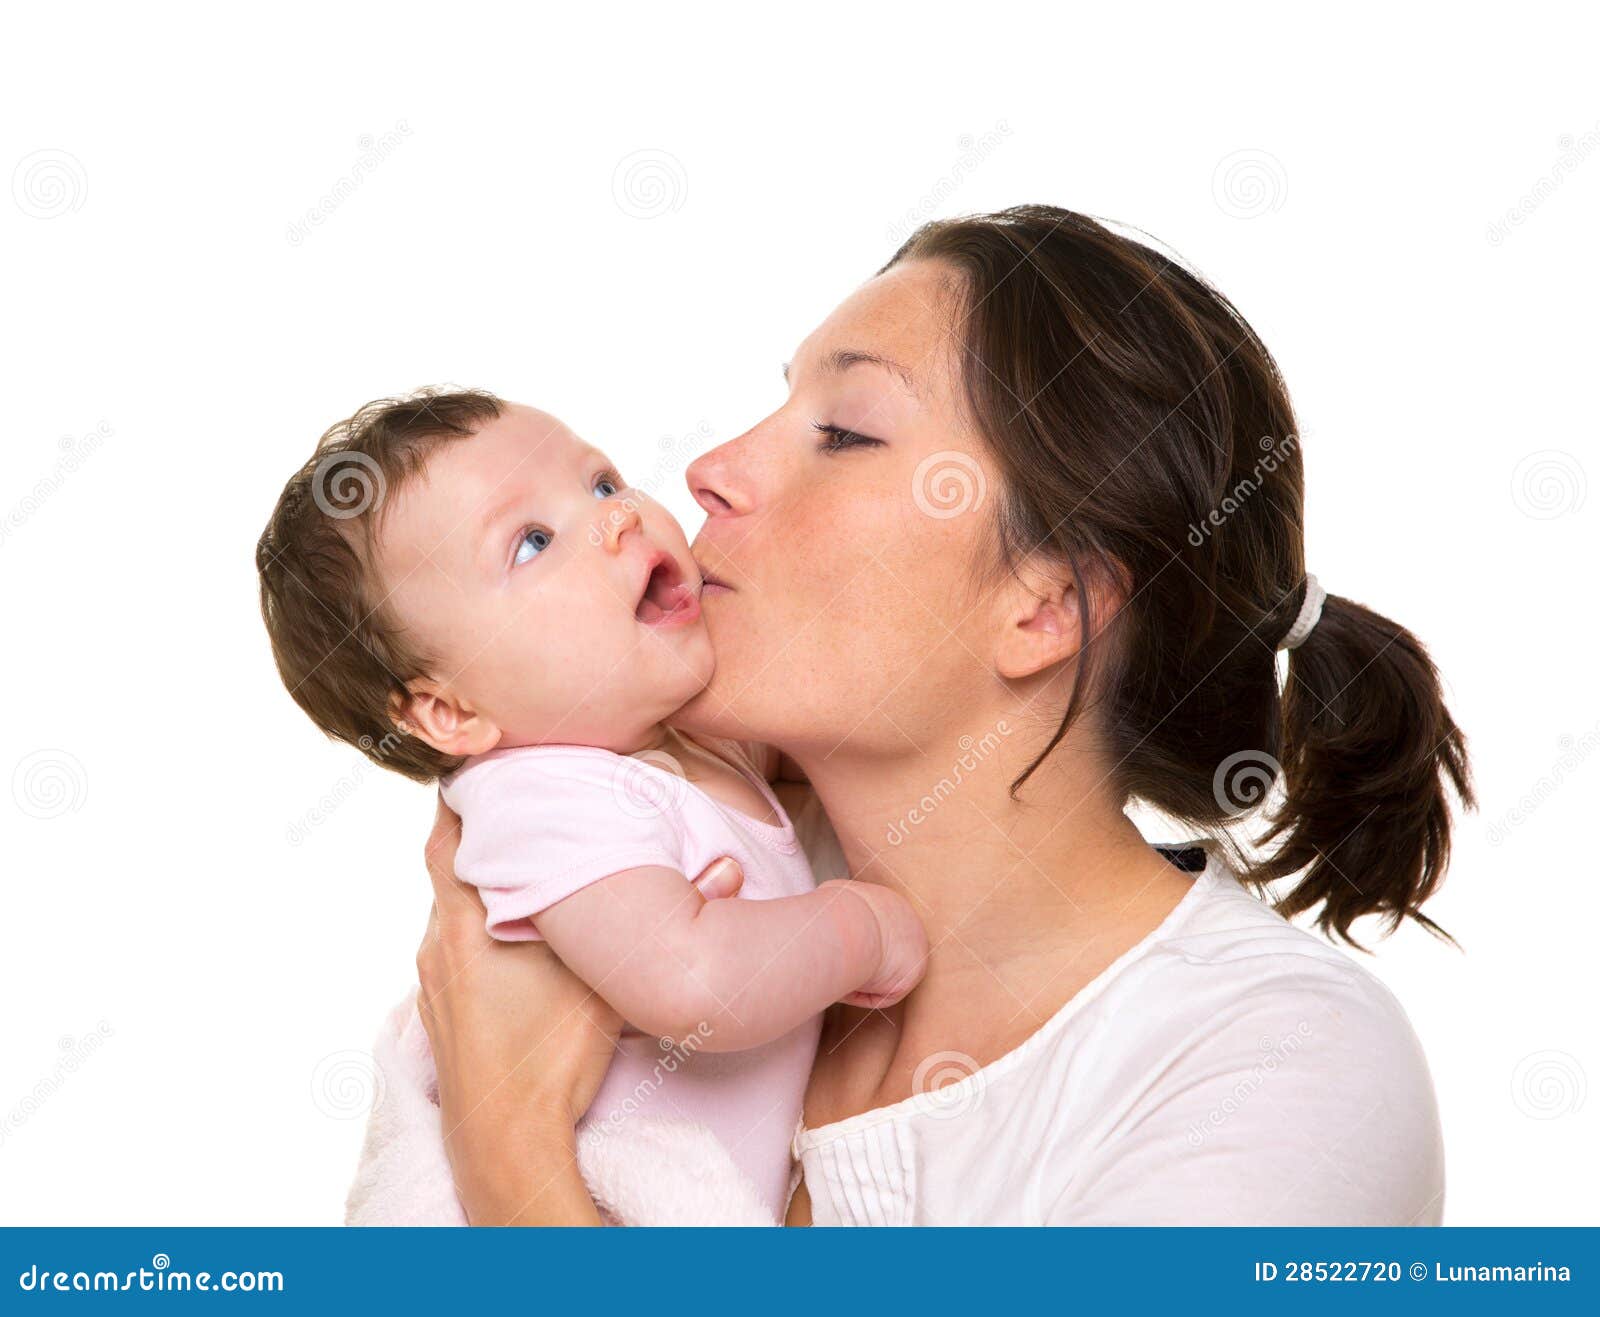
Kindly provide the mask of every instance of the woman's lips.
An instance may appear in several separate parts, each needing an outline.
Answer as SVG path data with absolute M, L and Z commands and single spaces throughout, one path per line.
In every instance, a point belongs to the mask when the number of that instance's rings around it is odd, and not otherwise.
M 696 563 L 700 570 L 703 585 L 702 594 L 729 591 L 733 591 L 733 587 L 700 564 Z

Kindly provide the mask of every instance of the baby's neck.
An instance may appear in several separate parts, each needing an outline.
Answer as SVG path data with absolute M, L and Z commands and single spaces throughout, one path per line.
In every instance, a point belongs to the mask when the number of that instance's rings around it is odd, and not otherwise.
M 658 723 L 638 734 L 637 738 L 631 738 L 628 744 L 617 747 L 616 752 L 623 755 L 635 755 L 652 752 L 669 751 L 677 742 L 677 735 L 664 723 Z
M 719 803 L 765 823 L 781 826 L 783 819 L 774 811 L 761 791 L 741 770 L 730 763 L 718 749 L 704 745 L 687 734 L 664 725 L 659 725 L 647 735 L 641 737 L 638 747 L 622 753 L 677 773 Z

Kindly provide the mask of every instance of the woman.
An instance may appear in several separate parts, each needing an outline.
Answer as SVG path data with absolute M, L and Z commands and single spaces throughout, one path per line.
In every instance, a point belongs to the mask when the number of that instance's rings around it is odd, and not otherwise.
M 1169 260 L 1068 210 L 1030 207 L 926 226 L 804 341 L 787 371 L 790 396 L 771 417 L 693 463 L 687 478 L 708 519 L 695 544 L 718 661 L 714 682 L 682 718 L 687 730 L 766 741 L 792 760 L 836 831 L 850 878 L 897 886 L 918 906 L 935 950 L 924 982 L 889 1012 L 830 1011 L 795 1144 L 804 1179 L 790 1203 L 790 1224 L 1422 1224 L 1440 1220 L 1444 1176 L 1438 1119 L 1425 1060 L 1399 1005 L 1343 953 L 1289 924 L 1241 883 L 1286 880 L 1277 905 L 1345 938 L 1361 915 L 1417 919 L 1447 865 L 1450 787 L 1470 805 L 1465 749 L 1424 649 L 1407 631 L 1344 597 L 1323 594 L 1303 564 L 1301 459 L 1290 402 L 1271 355 L 1224 297 Z M 491 944 L 476 900 L 452 880 L 453 820 L 442 814 L 429 848 L 438 901 L 418 962 L 452 1165 L 474 1223 L 597 1222 L 573 1158 L 574 1125 L 604 1071 L 618 1020 L 539 946 Z M 1168 854 L 1147 844 L 1123 812 L 1135 800 L 1201 831 L 1232 822 L 1281 763 L 1268 857 L 1232 870 L 1217 846 Z M 1280 694 L 1277 649 L 1290 651 Z

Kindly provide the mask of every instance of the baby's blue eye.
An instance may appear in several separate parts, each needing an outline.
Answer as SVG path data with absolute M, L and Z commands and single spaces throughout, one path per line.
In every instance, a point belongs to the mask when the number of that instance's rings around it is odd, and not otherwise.
M 524 534 L 518 545 L 514 558 L 514 564 L 520 564 L 530 560 L 548 548 L 553 540 L 553 533 L 540 528 L 529 528 Z
M 610 477 L 602 476 L 596 481 L 593 491 L 597 499 L 605 499 L 613 497 L 620 492 L 619 483 Z

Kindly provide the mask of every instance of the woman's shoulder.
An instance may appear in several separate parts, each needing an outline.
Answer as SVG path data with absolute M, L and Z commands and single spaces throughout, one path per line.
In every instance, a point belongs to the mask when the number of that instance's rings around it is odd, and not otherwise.
M 1194 888 L 1164 924 L 1105 975 L 1084 1012 L 1111 1021 L 1141 1020 L 1142 1029 L 1110 1028 L 1112 1035 L 1142 1050 L 1252 1032 L 1260 1052 L 1313 1035 L 1384 1058 L 1403 1069 L 1422 1066 L 1421 1048 L 1402 1006 L 1385 984 L 1350 954 L 1290 922 L 1236 878 L 1215 855 Z
M 1349 953 L 1284 918 L 1265 899 L 1242 884 L 1215 853 L 1190 894 L 1169 919 L 1129 957 L 1125 973 L 1115 975 L 1107 990 L 1127 1002 L 1144 994 L 1155 993 L 1170 1004 L 1175 998 L 1186 1006 L 1185 1014 L 1204 1014 L 1219 995 L 1254 1010 L 1281 1011 L 1284 1002 L 1304 994 L 1364 1002 L 1376 1018 L 1405 1020 L 1404 1012 L 1388 987 Z
M 1443 1158 L 1435 1096 L 1424 1053 L 1404 1010 L 1386 986 L 1343 951 L 1286 921 L 1214 859 L 1172 917 L 1118 966 L 1082 1010 L 1068 1015 L 1046 1052 L 1043 1088 L 1071 1092 L 1090 1119 L 1071 1128 L 1072 1143 L 1094 1146 L 1092 1174 L 1104 1191 L 1063 1210 L 1071 1220 L 1161 1220 L 1169 1210 L 1218 1223 L 1324 1222 L 1409 1224 L 1436 1219 L 1443 1187 Z M 1158 1185 L 1175 1198 L 1165 1206 L 1148 1196 Z M 1208 1201 L 1213 1215 L 1194 1216 Z

